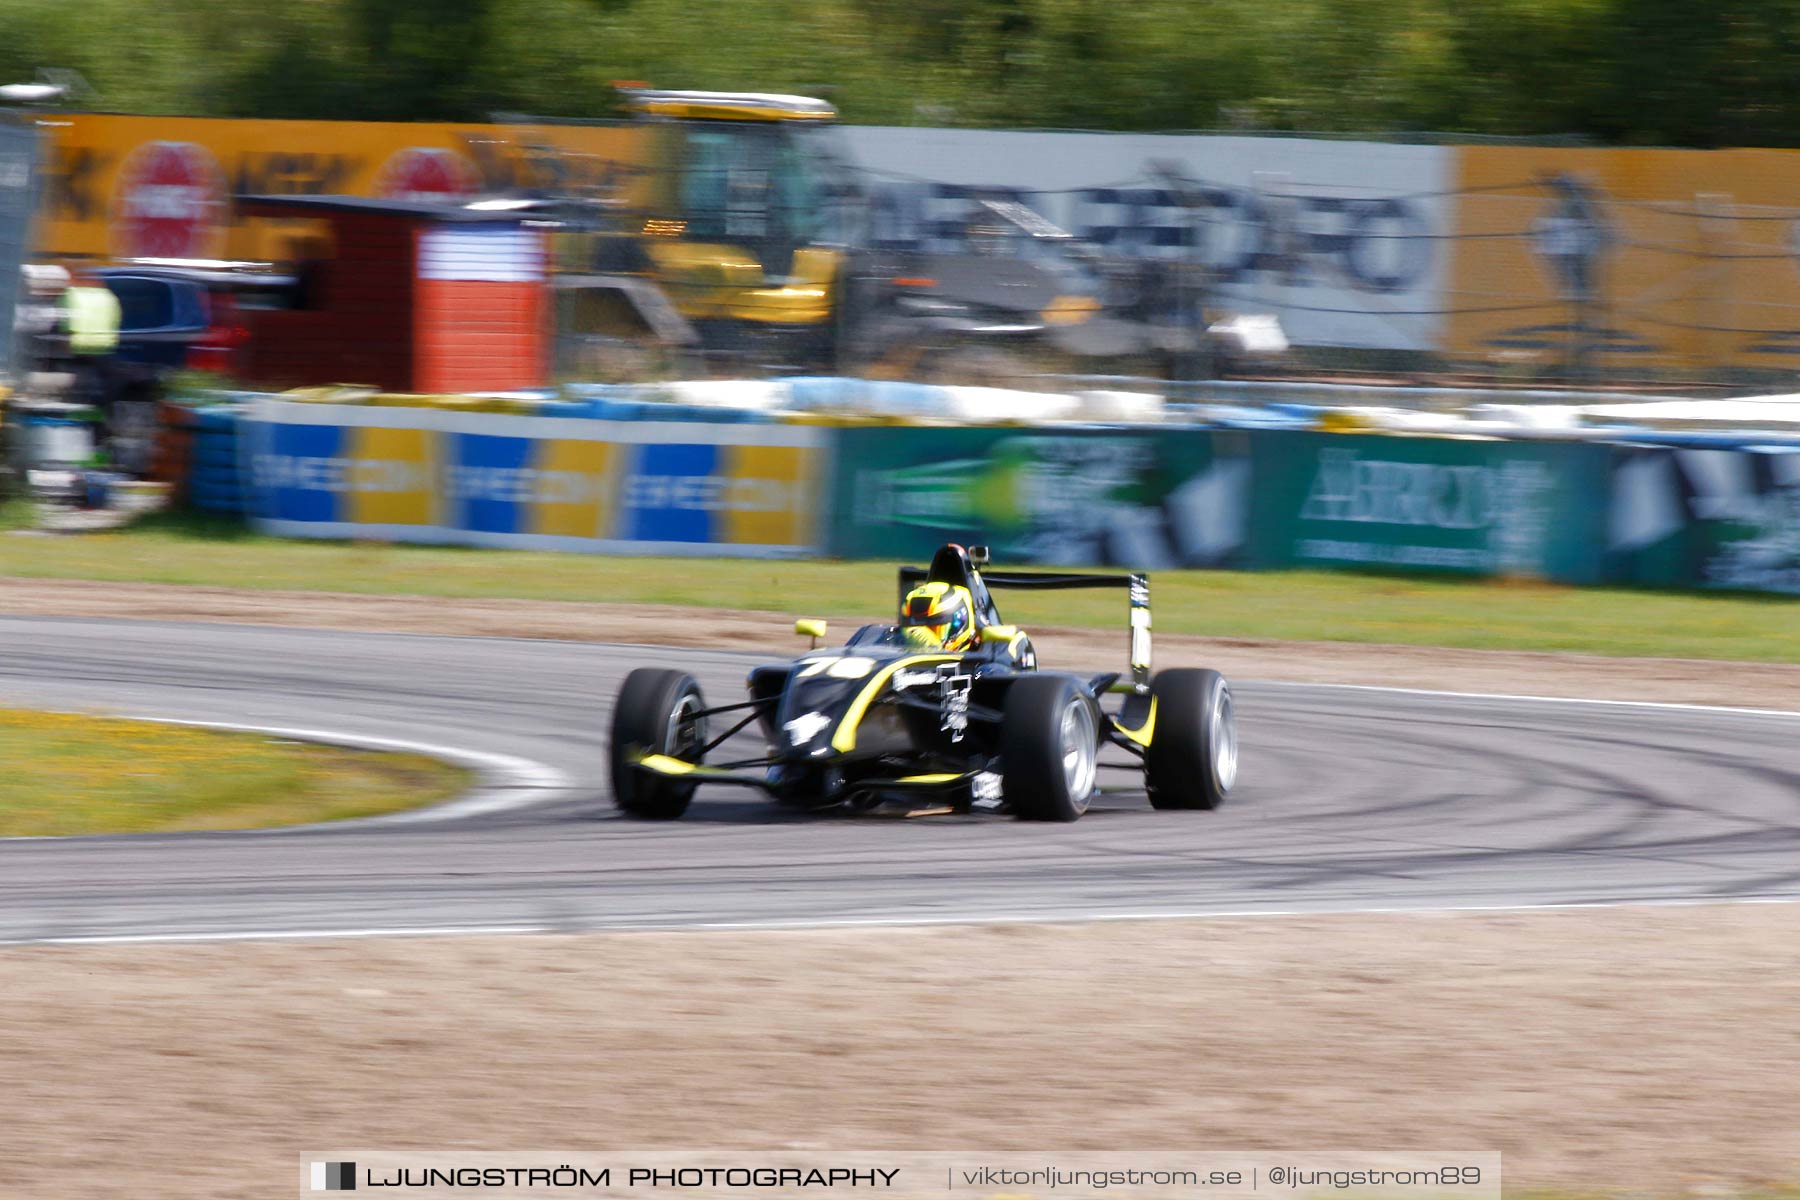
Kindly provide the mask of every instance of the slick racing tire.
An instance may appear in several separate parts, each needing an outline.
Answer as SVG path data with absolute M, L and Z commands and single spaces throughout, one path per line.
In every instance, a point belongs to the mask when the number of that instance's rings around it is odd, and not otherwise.
M 1003 792 L 1018 819 L 1073 822 L 1085 812 L 1096 789 L 1099 720 L 1093 700 L 1071 679 L 1033 677 L 1016 680 L 1007 691 L 1000 738 Z
M 627 813 L 643 818 L 667 820 L 681 817 L 688 807 L 697 783 L 659 775 L 636 765 L 645 755 L 657 754 L 697 763 L 707 739 L 707 719 L 697 715 L 705 706 L 698 682 L 685 672 L 655 668 L 638 668 L 626 677 L 615 704 L 609 747 L 611 779 L 615 806 Z
M 1152 806 L 1160 810 L 1211 810 L 1220 806 L 1236 780 L 1238 755 L 1234 708 L 1229 685 L 1217 671 L 1202 669 L 1171 669 L 1156 674 L 1150 687 L 1156 715 L 1150 743 L 1144 754 L 1146 785 Z

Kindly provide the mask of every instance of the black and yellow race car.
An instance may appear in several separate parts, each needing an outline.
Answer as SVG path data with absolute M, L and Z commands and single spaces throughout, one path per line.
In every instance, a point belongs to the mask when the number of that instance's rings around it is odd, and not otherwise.
M 926 568 L 900 568 L 901 614 L 897 623 L 864 625 L 840 648 L 817 648 L 825 623 L 801 620 L 795 632 L 814 638 L 815 649 L 794 660 L 750 670 L 747 701 L 709 707 L 695 678 L 677 669 L 641 668 L 629 673 L 616 700 L 611 730 L 610 765 L 615 804 L 636 817 L 667 819 L 681 817 L 702 782 L 758 788 L 784 804 L 811 809 L 899 804 L 921 809 L 1004 812 L 1029 820 L 1076 821 L 1099 791 L 1143 791 L 1157 809 L 1214 809 L 1225 799 L 1237 775 L 1237 743 L 1231 690 L 1223 676 L 1209 669 L 1171 669 L 1152 675 L 1149 590 L 1146 576 L 988 571 L 986 549 L 946 545 Z M 1119 588 L 1128 592 L 1130 671 L 1086 676 L 1040 669 L 1028 635 L 1001 620 L 989 589 Z M 1126 752 L 1125 766 L 1142 766 L 1142 787 L 1101 788 L 1100 752 L 1108 744 Z M 707 761 L 732 738 L 754 724 L 761 730 L 767 752 L 750 759 Z

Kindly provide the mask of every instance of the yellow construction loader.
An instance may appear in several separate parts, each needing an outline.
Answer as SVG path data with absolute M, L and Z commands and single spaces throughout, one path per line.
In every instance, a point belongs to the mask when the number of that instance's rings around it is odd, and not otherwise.
M 964 252 L 897 251 L 872 245 L 867 191 L 839 144 L 834 107 L 822 100 L 788 95 L 631 89 L 621 91 L 635 137 L 634 162 L 564 173 L 585 187 L 547 188 L 538 197 L 558 225 L 559 366 L 592 379 L 597 363 L 627 344 L 654 344 L 679 354 L 795 370 L 865 370 L 882 361 L 915 372 L 922 353 L 972 345 L 1043 346 L 1063 355 L 1173 358 L 1200 343 L 1199 278 L 1182 264 L 1109 258 L 1013 199 L 971 192 Z M 531 135 L 551 145 L 537 152 L 553 161 L 556 125 L 536 124 Z

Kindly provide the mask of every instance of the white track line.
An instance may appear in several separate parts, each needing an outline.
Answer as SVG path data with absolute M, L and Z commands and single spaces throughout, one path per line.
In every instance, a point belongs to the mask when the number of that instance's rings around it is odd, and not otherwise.
M 1443 915 L 1630 908 L 1649 908 L 1800 903 L 1800 893 L 1737 897 L 1710 896 L 1515 904 L 1329 908 L 1208 909 L 1105 913 L 1072 912 L 993 917 L 984 915 L 877 918 L 830 918 L 759 922 L 703 922 L 662 926 L 600 926 L 582 932 L 631 932 L 657 930 L 734 931 L 768 931 L 849 928 L 935 927 L 939 926 L 1076 924 L 1223 919 L 1321 917 L 1384 915 Z
M 1800 719 L 1800 710 L 1767 709 L 1693 703 L 1565 697 L 1506 693 L 1487 693 L 1374 685 L 1246 680 L 1246 684 L 1258 689 L 1268 687 L 1288 689 L 1326 689 L 1411 695 L 1427 697 L 1545 704 L 1602 706 Z
M 271 835 L 458 820 L 513 810 L 542 802 L 574 787 L 574 780 L 558 768 L 525 757 L 414 740 L 290 727 L 88 711 L 40 710 L 75 716 L 124 720 L 255 734 L 355 749 L 420 754 L 470 769 L 482 777 L 478 787 L 454 799 L 420 809 L 375 816 L 251 831 Z M 0 841 L 61 840 L 43 837 L 10 837 Z
M 126 717 L 150 722 L 242 732 L 368 750 L 420 754 L 469 768 L 482 776 L 481 787 L 452 800 L 425 808 L 380 816 L 289 827 L 297 832 L 463 819 L 524 807 L 545 800 L 544 792 L 559 792 L 573 787 L 572 778 L 556 767 L 519 756 L 413 740 L 286 727 L 148 717 Z
M 523 925 L 403 927 L 195 933 L 76 935 L 0 940 L 0 946 L 39 945 L 101 946 L 107 945 L 351 939 L 405 937 L 541 934 L 554 931 L 548 927 Z
M 491 925 L 391 927 L 192 933 L 72 935 L 22 939 L 0 939 L 0 947 L 35 945 L 86 946 L 464 936 L 557 935 L 705 932 L 796 932 L 834 930 L 1086 924 L 1265 918 L 1326 918 L 1360 916 L 1443 916 L 1622 909 L 1794 904 L 1800 902 L 1800 894 L 1744 897 L 1686 897 L 1587 902 L 1358 908 L 1193 910 L 1110 913 L 1061 913 L 999 916 L 981 915 L 874 918 L 830 918 L 752 922 L 656 922 L 578 927 L 567 925 Z

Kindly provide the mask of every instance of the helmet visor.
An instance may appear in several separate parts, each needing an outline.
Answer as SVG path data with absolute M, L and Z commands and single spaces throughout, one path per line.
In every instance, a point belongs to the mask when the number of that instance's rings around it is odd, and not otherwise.
M 953 643 L 969 629 L 972 617 L 968 602 L 960 591 L 951 591 L 941 596 L 915 595 L 908 597 L 899 621 L 900 626 L 906 630 L 918 629 L 929 633 L 941 645 Z

